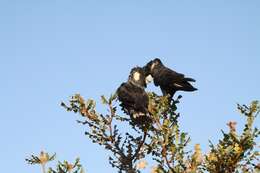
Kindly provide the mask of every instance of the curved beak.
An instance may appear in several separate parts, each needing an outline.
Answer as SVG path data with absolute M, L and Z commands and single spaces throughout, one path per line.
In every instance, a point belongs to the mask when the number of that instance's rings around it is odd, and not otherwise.
M 145 79 L 146 84 L 148 84 L 153 81 L 153 77 L 150 75 L 148 75 Z

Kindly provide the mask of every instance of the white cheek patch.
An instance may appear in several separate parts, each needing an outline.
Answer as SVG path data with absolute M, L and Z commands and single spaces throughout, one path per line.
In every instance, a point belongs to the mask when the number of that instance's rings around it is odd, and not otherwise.
M 153 77 L 150 75 L 149 75 L 145 78 L 146 84 L 147 84 L 153 81 Z
M 133 76 L 133 77 L 135 81 L 139 81 L 140 79 L 140 73 L 139 72 L 135 72 Z

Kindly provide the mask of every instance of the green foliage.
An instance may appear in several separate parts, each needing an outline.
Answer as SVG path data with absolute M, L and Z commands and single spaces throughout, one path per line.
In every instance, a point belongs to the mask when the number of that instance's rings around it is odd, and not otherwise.
M 228 122 L 229 132 L 222 131 L 223 137 L 217 144 L 210 143 L 210 152 L 205 154 L 201 153 L 200 145 L 196 144 L 193 151 L 188 151 L 187 147 L 190 141 L 189 135 L 181 130 L 179 124 L 179 113 L 177 113 L 177 104 L 180 102 L 181 96 L 169 103 L 168 97 L 161 97 L 153 93 L 148 93 L 149 97 L 149 109 L 151 121 L 151 125 L 143 127 L 138 126 L 128 115 L 120 115 L 117 110 L 117 97 L 115 93 L 108 98 L 101 96 L 101 102 L 108 109 L 107 113 L 99 113 L 96 109 L 96 102 L 91 99 L 85 100 L 81 95 L 77 94 L 71 97 L 68 104 L 60 103 L 67 111 L 79 114 L 81 118 L 77 122 L 86 127 L 85 135 L 94 143 L 102 146 L 105 150 L 110 151 L 111 155 L 108 159 L 111 166 L 117 168 L 119 173 L 140 173 L 148 165 L 145 159 L 149 158 L 153 159 L 155 164 L 150 173 L 200 173 L 204 172 L 217 173 L 236 173 L 241 172 L 250 173 L 254 173 L 260 170 L 260 165 L 259 154 L 256 141 L 260 133 L 258 129 L 254 126 L 254 122 L 260 112 L 260 107 L 257 101 L 252 102 L 250 106 L 242 105 L 238 105 L 238 109 L 243 117 L 246 118 L 245 127 L 240 135 L 236 130 L 236 122 Z M 58 162 L 56 169 L 49 168 L 48 173 L 65 173 L 69 172 L 78 173 L 82 173 L 83 170 L 77 159 L 73 165 L 66 162 Z M 41 159 L 33 155 L 30 159 L 26 159 L 29 164 L 40 163 Z M 129 126 L 128 131 L 124 132 L 125 126 Z M 54 157 L 48 157 L 51 161 Z
M 152 120 L 152 125 L 144 129 L 139 129 L 137 125 L 126 116 L 119 116 L 114 105 L 116 99 L 115 94 L 108 99 L 103 96 L 101 98 L 102 103 L 108 106 L 109 114 L 105 115 L 96 113 L 94 101 L 90 100 L 85 101 L 80 95 L 73 96 L 70 101 L 70 106 L 63 105 L 69 111 L 79 112 L 86 121 L 77 121 L 89 127 L 86 134 L 93 142 L 103 146 L 106 149 L 111 151 L 114 157 L 110 157 L 109 161 L 112 166 L 118 168 L 118 172 L 139 172 L 145 166 L 140 166 L 140 160 L 146 157 L 151 157 L 157 163 L 153 171 L 163 173 L 185 173 L 202 172 L 204 171 L 214 173 L 227 173 L 245 171 L 251 172 L 256 171 L 259 153 L 255 148 L 255 141 L 259 134 L 259 130 L 253 127 L 253 123 L 259 112 L 259 104 L 255 100 L 250 107 L 238 105 L 238 109 L 247 119 L 242 135 L 237 135 L 235 127 L 235 122 L 229 122 L 230 132 L 228 133 L 222 132 L 224 136 L 217 145 L 210 144 L 211 150 L 208 154 L 203 155 L 200 148 L 199 144 L 195 145 L 195 148 L 193 152 L 185 150 L 190 141 L 190 138 L 187 133 L 180 130 L 178 121 L 179 115 L 176 111 L 181 96 L 170 103 L 168 98 L 158 96 L 154 93 L 149 93 L 149 110 Z M 116 125 L 127 122 L 133 127 L 134 131 L 130 134 L 129 132 L 124 134 L 120 133 Z M 92 102 L 91 106 L 87 106 Z
M 143 158 L 145 154 L 144 152 L 140 152 L 141 148 L 144 144 L 144 140 L 146 139 L 147 133 L 143 132 L 143 135 L 138 135 L 142 132 L 136 129 L 134 130 L 139 133 L 137 136 L 127 133 L 123 135 L 120 133 L 117 124 L 120 124 L 122 122 L 130 122 L 129 118 L 122 116 L 116 114 L 116 107 L 114 106 L 114 102 L 116 99 L 116 95 L 111 95 L 110 99 L 106 99 L 103 95 L 101 98 L 102 103 L 107 106 L 109 113 L 105 115 L 97 113 L 95 110 L 95 104 L 93 100 L 88 100 L 86 101 L 78 94 L 72 97 L 71 97 L 69 106 L 66 106 L 63 102 L 62 105 L 69 111 L 74 111 L 76 114 L 78 111 L 83 118 L 83 120 L 78 120 L 78 123 L 88 126 L 88 130 L 84 133 L 92 140 L 93 143 L 97 143 L 113 153 L 113 157 L 109 157 L 109 162 L 112 166 L 117 168 L 121 171 L 130 172 L 139 172 L 135 166 L 135 162 L 141 158 Z
M 48 173 L 80 173 L 84 172 L 82 167 L 80 163 L 78 162 L 80 161 L 78 157 L 77 159 L 76 159 L 74 164 L 69 163 L 68 161 L 58 162 L 57 167 L 56 165 L 56 170 L 54 170 L 51 168 L 49 168 Z
M 57 154 L 54 154 L 50 156 L 49 154 L 42 151 L 41 152 L 39 156 L 31 155 L 31 157 L 26 159 L 24 160 L 26 160 L 28 164 L 44 164 L 55 159 L 56 155 Z
M 186 160 L 185 156 L 189 153 L 185 149 L 190 140 L 187 133 L 180 131 L 178 123 L 179 114 L 175 113 L 176 109 L 177 109 L 176 105 L 181 97 L 179 97 L 169 105 L 167 97 L 159 97 L 153 93 L 149 94 L 151 103 L 154 110 L 152 112 L 152 116 L 156 125 L 155 131 L 154 129 L 151 138 L 151 142 L 149 145 L 153 159 L 158 163 L 158 169 L 162 172 L 183 172 L 187 169 L 185 164 Z
M 230 129 L 230 133 L 226 133 L 222 131 L 223 135 L 223 139 L 219 140 L 219 143 L 215 145 L 210 144 L 211 149 L 210 153 L 206 156 L 206 160 L 204 166 L 206 170 L 212 173 L 217 173 L 221 172 L 225 173 L 240 172 L 254 172 L 258 170 L 256 161 L 259 161 L 259 157 L 260 155 L 259 151 L 256 151 L 256 145 L 255 139 L 259 136 L 260 132 L 257 128 L 253 128 L 253 123 L 256 117 L 258 116 L 260 108 L 257 101 L 253 101 L 249 107 L 245 105 L 238 105 L 238 109 L 241 113 L 246 119 L 246 123 L 241 135 L 237 134 L 234 122 L 227 123 Z
M 47 172 L 48 173 L 84 173 L 84 171 L 80 163 L 80 159 L 78 157 L 73 165 L 67 161 L 63 161 L 63 163 L 59 161 L 58 162 L 57 167 L 56 165 L 56 170 L 50 167 Z M 45 166 L 47 163 L 54 160 L 56 156 L 56 154 L 54 154 L 51 156 L 47 153 L 42 151 L 39 156 L 33 155 L 32 154 L 30 158 L 24 159 L 26 160 L 28 164 L 38 164 L 42 166 L 42 172 L 45 173 L 46 173 Z

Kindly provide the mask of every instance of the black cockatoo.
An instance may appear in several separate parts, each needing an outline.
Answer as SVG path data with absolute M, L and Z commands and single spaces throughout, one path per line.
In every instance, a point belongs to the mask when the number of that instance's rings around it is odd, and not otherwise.
M 191 82 L 195 82 L 195 80 L 191 78 L 185 77 L 185 75 L 180 73 L 178 73 L 164 66 L 160 59 L 156 58 L 148 63 L 144 67 L 146 75 L 147 76 L 151 75 L 154 81 L 155 86 L 160 86 L 162 92 L 164 96 L 169 95 L 169 99 L 171 100 L 176 91 L 194 91 L 198 89 L 194 87 L 189 83 Z
M 149 98 L 146 92 L 145 93 L 146 84 L 145 77 L 145 72 L 143 68 L 139 67 L 136 67 L 132 69 L 128 78 L 128 81 L 121 84 L 119 88 L 117 90 L 118 100 L 122 103 L 119 105 L 123 108 L 122 109 L 126 114 L 130 115 L 131 120 L 136 124 L 141 125 L 146 124 L 149 120 L 149 113 L 148 108 L 149 102 Z

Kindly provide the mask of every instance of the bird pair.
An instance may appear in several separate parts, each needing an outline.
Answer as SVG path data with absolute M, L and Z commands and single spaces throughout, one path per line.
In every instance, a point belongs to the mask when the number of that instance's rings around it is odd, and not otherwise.
M 118 98 L 121 103 L 120 105 L 125 113 L 129 115 L 132 120 L 133 121 L 140 124 L 140 122 L 148 120 L 145 118 L 150 116 L 149 115 L 148 107 L 149 103 L 149 99 L 148 94 L 144 91 L 148 83 L 153 79 L 155 86 L 159 86 L 164 96 L 168 95 L 169 99 L 171 100 L 176 91 L 193 91 L 198 90 L 189 83 L 191 82 L 195 82 L 195 80 L 191 78 L 187 78 L 184 74 L 178 73 L 163 65 L 160 59 L 156 58 L 149 62 L 143 67 L 135 67 L 131 69 L 130 74 L 128 78 L 128 81 L 121 84 L 117 91 Z

